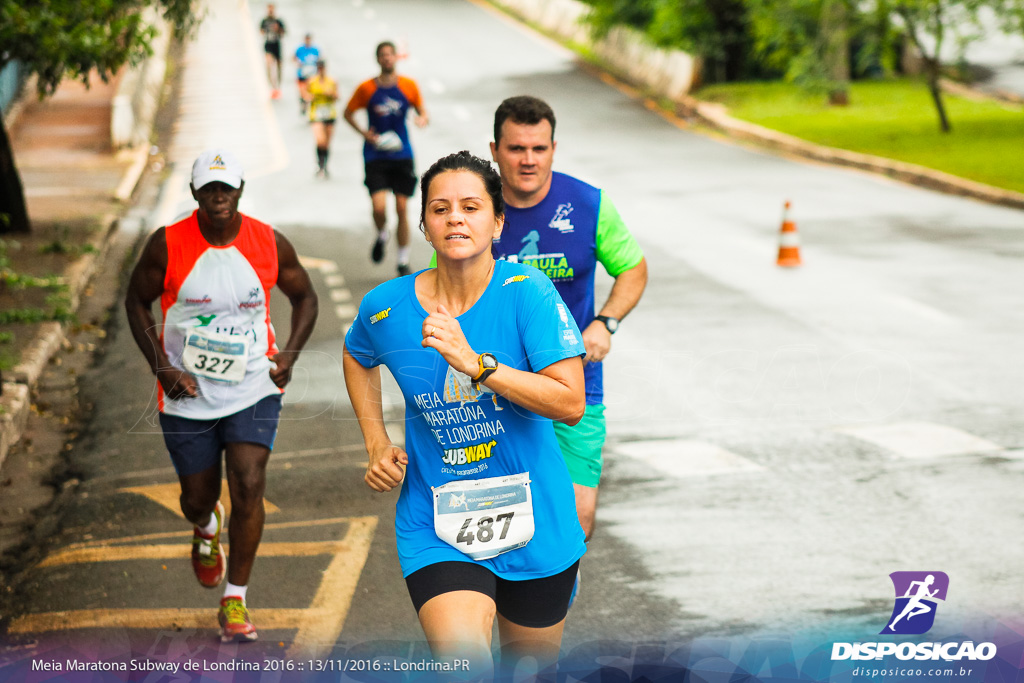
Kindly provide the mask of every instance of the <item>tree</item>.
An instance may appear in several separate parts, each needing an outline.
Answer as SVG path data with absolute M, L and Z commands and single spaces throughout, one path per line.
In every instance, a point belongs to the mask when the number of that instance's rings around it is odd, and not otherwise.
M 848 90 L 853 71 L 850 58 L 851 42 L 854 38 L 862 39 L 864 31 L 861 12 L 853 0 L 748 0 L 750 5 L 751 27 L 757 52 L 786 75 L 786 79 L 811 90 L 827 93 L 830 104 L 845 105 L 849 102 Z
M 968 45 L 983 35 L 980 18 L 982 11 L 988 9 L 997 17 L 1005 31 L 1019 33 L 1024 27 L 1024 0 L 879 0 L 899 20 L 907 37 L 920 53 L 923 63 L 926 81 L 938 114 L 940 129 L 946 134 L 952 129 L 944 106 L 940 82 L 943 72 L 942 58 L 945 47 L 950 40 L 955 41 L 956 59 L 961 61 Z
M 748 10 L 745 0 L 585 0 L 593 9 L 586 19 L 600 36 L 617 25 L 626 25 L 640 30 L 655 44 L 662 47 L 681 49 L 701 58 L 705 64 L 705 78 L 711 81 L 723 81 L 766 75 L 762 67 L 750 58 L 751 42 L 748 26 Z
M 151 54 L 151 42 L 156 30 L 145 22 L 142 12 L 149 7 L 157 8 L 179 36 L 190 34 L 200 19 L 193 9 L 192 0 L 0 0 L 0 70 L 12 61 L 19 61 L 27 71 L 36 75 L 39 97 L 51 95 L 64 78 L 80 79 L 87 83 L 89 74 L 95 69 L 105 81 L 126 64 L 136 64 Z M 0 113 L 0 232 L 27 232 L 31 229 L 22 186 L 1 112 Z
M 951 127 L 943 101 L 940 80 L 943 73 L 943 56 L 949 54 L 947 47 L 952 41 L 957 52 L 954 60 L 961 60 L 968 44 L 982 36 L 980 15 L 986 8 L 1000 18 L 1004 31 L 1020 33 L 1024 27 L 1024 0 L 747 0 L 750 5 L 751 26 L 757 48 L 769 64 L 784 71 L 788 79 L 811 89 L 828 92 L 831 103 L 845 103 L 849 76 L 879 70 L 892 72 L 893 55 L 902 43 L 909 40 L 922 55 L 926 83 L 937 111 L 941 130 L 949 133 Z M 857 63 L 850 65 L 851 42 L 857 44 Z

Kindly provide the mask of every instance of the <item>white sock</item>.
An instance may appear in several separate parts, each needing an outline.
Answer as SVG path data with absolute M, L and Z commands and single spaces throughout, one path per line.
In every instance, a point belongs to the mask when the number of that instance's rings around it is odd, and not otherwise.
M 198 526 L 201 534 L 206 537 L 211 537 L 217 532 L 217 519 L 215 514 L 211 513 L 209 521 L 205 526 L 202 525 Z
M 406 246 L 399 246 L 397 250 L 397 263 L 403 265 L 409 265 L 410 248 L 407 244 Z
M 237 586 L 228 582 L 225 589 L 224 597 L 239 597 L 245 605 L 246 598 L 247 586 Z
M 387 242 L 390 236 L 389 232 L 386 228 L 385 230 L 379 232 L 377 238 L 377 242 Z

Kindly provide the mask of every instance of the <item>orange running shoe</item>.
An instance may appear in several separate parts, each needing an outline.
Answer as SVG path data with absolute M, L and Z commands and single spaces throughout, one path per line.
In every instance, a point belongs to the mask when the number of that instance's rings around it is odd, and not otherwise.
M 222 599 L 218 616 L 218 620 L 221 627 L 221 641 L 226 643 L 231 642 L 240 642 L 253 641 L 257 639 L 257 633 L 246 606 L 240 597 L 228 596 Z
M 215 588 L 220 585 L 226 575 L 226 563 L 219 541 L 224 515 L 223 505 L 218 501 L 213 513 L 217 521 L 217 529 L 212 537 L 206 537 L 202 535 L 198 527 L 194 528 L 192 543 L 191 559 L 194 572 L 200 584 L 207 588 Z

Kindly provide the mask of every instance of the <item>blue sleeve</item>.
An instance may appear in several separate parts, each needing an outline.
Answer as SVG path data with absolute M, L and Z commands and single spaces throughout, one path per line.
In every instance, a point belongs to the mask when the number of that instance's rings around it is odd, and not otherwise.
M 345 338 L 345 346 L 349 353 L 365 368 L 372 368 L 378 366 L 381 362 L 372 338 L 369 332 L 368 317 L 366 312 L 369 308 L 365 297 L 360 305 L 358 314 L 350 326 Z
M 528 279 L 531 286 L 524 287 L 518 302 L 518 315 L 520 335 L 525 349 L 530 370 L 535 372 L 563 359 L 582 356 L 586 353 L 580 332 L 570 312 L 550 279 L 532 268 Z

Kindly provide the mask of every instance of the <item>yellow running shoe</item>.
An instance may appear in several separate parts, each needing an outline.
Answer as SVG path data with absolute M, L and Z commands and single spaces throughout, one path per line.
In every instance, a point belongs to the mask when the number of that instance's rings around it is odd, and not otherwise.
M 241 598 L 232 596 L 222 598 L 218 616 L 218 620 L 221 627 L 221 642 L 240 642 L 253 641 L 257 639 L 257 633 L 246 606 Z

